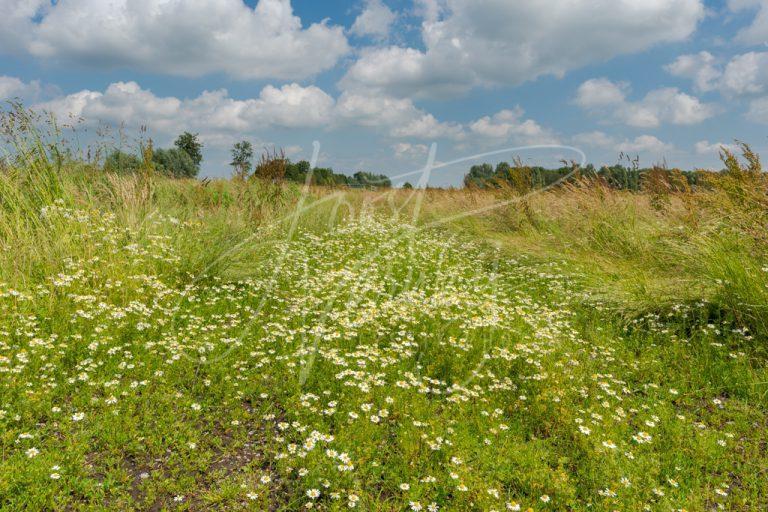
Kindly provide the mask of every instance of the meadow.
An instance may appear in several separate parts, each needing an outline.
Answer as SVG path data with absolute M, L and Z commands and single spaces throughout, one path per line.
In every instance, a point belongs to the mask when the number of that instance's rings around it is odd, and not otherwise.
M 151 165 L 130 176 L 105 173 L 54 151 L 45 142 L 26 140 L 0 172 L 0 507 L 4 510 L 436 510 L 635 511 L 765 510 L 768 506 L 768 373 L 766 366 L 768 327 L 768 183 L 755 154 L 725 155 L 727 171 L 697 190 L 659 185 L 640 192 L 611 190 L 595 177 L 522 197 L 513 190 L 349 190 L 252 180 L 176 180 L 154 175 Z

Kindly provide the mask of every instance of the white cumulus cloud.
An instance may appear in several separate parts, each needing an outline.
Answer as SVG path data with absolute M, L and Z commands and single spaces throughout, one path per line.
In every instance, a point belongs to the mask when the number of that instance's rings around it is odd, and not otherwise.
M 0 75 L 0 101 L 13 100 L 17 99 L 24 100 L 34 99 L 41 94 L 43 88 L 40 82 L 36 80 L 29 82 L 25 82 L 16 77 Z
M 485 116 L 468 125 L 472 133 L 482 138 L 491 139 L 496 142 L 501 141 L 512 141 L 519 144 L 546 144 L 557 143 L 557 138 L 548 130 L 539 125 L 536 121 L 529 119 L 524 119 L 524 111 L 519 106 L 511 110 L 507 109 L 500 111 L 492 116 Z
M 337 100 L 316 86 L 302 86 L 294 82 L 278 87 L 266 85 L 255 98 L 233 99 L 225 89 L 206 91 L 193 98 L 179 98 L 172 96 L 159 96 L 135 82 L 115 82 L 102 91 L 84 90 L 35 104 L 34 109 L 50 111 L 60 119 L 81 119 L 90 124 L 103 124 L 133 128 L 146 125 L 155 134 L 172 135 L 182 130 L 198 131 L 204 139 L 226 143 L 236 134 L 262 133 L 273 128 L 304 129 L 335 129 L 349 127 L 365 127 L 389 137 L 431 140 L 440 139 L 460 140 L 466 136 L 462 124 L 440 121 L 431 114 L 415 106 L 411 100 L 373 95 L 363 95 L 345 92 Z M 0 80 L 0 94 L 5 90 L 11 92 L 25 85 L 20 80 L 2 76 Z
M 251 133 L 277 127 L 295 128 L 325 126 L 331 122 L 334 105 L 334 99 L 315 86 L 302 87 L 297 84 L 289 84 L 279 88 L 268 86 L 263 88 L 258 98 L 239 100 L 231 98 L 226 90 L 206 91 L 193 99 L 181 99 L 174 97 L 161 97 L 133 82 L 119 82 L 109 85 L 104 92 L 84 90 L 35 105 L 36 109 L 48 110 L 61 119 L 72 117 L 84 119 L 88 123 L 101 123 L 134 127 L 146 124 L 154 133 L 171 135 L 182 130 L 198 131 L 202 134 L 215 140 L 223 134 Z
M 601 149 L 613 148 L 617 144 L 615 138 L 603 132 L 598 130 L 599 131 L 584 132 L 576 134 L 572 138 L 573 143 L 578 146 L 585 146 L 595 148 L 603 148 Z
M 661 88 L 650 91 L 639 101 L 629 101 L 626 97 L 629 87 L 623 83 L 616 83 L 603 78 L 587 80 L 578 88 L 574 102 L 585 109 L 605 116 L 633 127 L 652 128 L 667 123 L 678 125 L 689 125 L 698 123 L 711 117 L 717 112 L 712 104 L 703 103 L 697 98 L 682 92 L 675 88 Z
M 545 75 L 561 76 L 568 71 L 591 63 L 604 61 L 616 56 L 641 51 L 659 43 L 684 40 L 691 35 L 704 15 L 702 0 L 617 1 L 613 0 L 542 0 L 535 2 L 492 0 L 461 0 L 429 1 L 421 0 L 417 5 L 425 17 L 422 26 L 423 49 L 396 47 L 371 49 L 364 52 L 348 71 L 341 83 L 344 88 L 371 88 L 402 96 L 435 96 L 459 93 L 477 85 L 518 84 Z
M 746 116 L 751 121 L 763 124 L 768 124 L 768 97 L 763 97 L 751 101 Z
M 238 78 L 265 78 L 296 79 L 308 77 L 332 67 L 350 50 L 342 27 L 330 26 L 324 22 L 303 27 L 300 19 L 293 14 L 290 0 L 259 0 L 253 9 L 240 0 L 67 0 L 54 3 L 36 0 L 0 0 L 0 48 L 7 52 L 101 67 L 126 67 L 144 71 L 189 76 L 222 72 Z
M 464 136 L 463 129 L 459 124 L 453 123 L 440 122 L 432 115 L 416 107 L 411 100 L 373 94 L 349 92 L 344 92 L 338 100 L 336 107 L 336 122 L 340 124 L 374 127 L 386 129 L 391 136 L 405 138 L 433 139 L 440 138 L 460 139 Z
M 623 82 L 613 82 L 605 78 L 595 78 L 583 82 L 579 87 L 576 94 L 575 103 L 579 106 L 586 109 L 590 109 L 620 105 L 624 103 L 629 87 L 627 83 Z
M 727 97 L 759 94 L 768 90 L 768 52 L 751 52 L 734 55 L 724 65 L 708 52 L 702 52 L 695 54 L 682 55 L 664 68 L 671 74 L 693 80 L 695 88 L 700 91 L 709 91 L 716 90 Z
M 744 54 L 735 56 L 726 66 L 722 76 L 721 85 L 721 90 L 726 93 L 738 95 L 762 93 L 768 88 L 768 52 L 749 52 Z
M 705 50 L 696 54 L 681 55 L 674 61 L 664 68 L 672 75 L 693 80 L 694 86 L 698 91 L 703 92 L 709 91 L 718 87 L 717 81 L 721 78 L 722 72 L 716 65 L 716 58 L 710 53 Z
M 657 158 L 664 157 L 666 153 L 674 150 L 674 146 L 664 142 L 652 135 L 641 135 L 632 140 L 626 140 L 618 144 L 616 150 L 626 153 L 642 153 L 649 154 Z
M 728 0 L 728 6 L 732 11 L 737 12 L 748 10 L 757 10 L 757 13 L 750 25 L 741 29 L 736 36 L 736 41 L 744 44 L 757 45 L 765 44 L 768 40 L 768 2 L 765 0 Z
M 392 149 L 396 158 L 399 159 L 405 159 L 409 160 L 425 156 L 428 152 L 429 149 L 427 145 L 423 144 L 415 144 L 404 142 L 400 142 L 392 145 Z
M 390 29 L 396 18 L 396 14 L 385 4 L 380 0 L 367 0 L 364 9 L 361 13 L 355 20 L 351 28 L 351 33 L 358 36 L 370 36 L 380 39 L 384 39 L 389 35 Z
M 457 123 L 443 122 L 438 121 L 432 114 L 424 113 L 411 120 L 405 124 L 393 127 L 390 132 L 392 136 L 404 138 L 434 139 L 445 138 L 456 140 L 464 139 L 464 131 L 462 126 Z
M 695 143 L 694 148 L 697 155 L 718 155 L 723 149 L 727 149 L 728 151 L 735 152 L 739 149 L 737 145 L 733 144 L 728 144 L 720 142 L 710 144 L 708 140 L 703 140 Z
M 675 150 L 674 145 L 665 142 L 654 136 L 646 134 L 638 136 L 633 139 L 620 139 L 601 131 L 594 131 L 580 133 L 573 136 L 572 140 L 575 145 L 610 151 L 614 151 L 617 155 L 622 152 L 631 156 L 637 155 L 641 156 L 645 159 L 663 159 L 670 152 Z

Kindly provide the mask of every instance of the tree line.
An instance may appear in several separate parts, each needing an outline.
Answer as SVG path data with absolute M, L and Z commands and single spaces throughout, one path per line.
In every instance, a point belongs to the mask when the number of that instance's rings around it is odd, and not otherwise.
M 473 165 L 463 179 L 464 187 L 486 189 L 509 187 L 524 192 L 577 181 L 585 177 L 599 178 L 604 184 L 614 189 L 636 191 L 641 191 L 650 177 L 656 178 L 661 174 L 667 176 L 671 182 L 676 181 L 692 186 L 702 183 L 704 176 L 712 172 L 703 170 L 689 171 L 674 169 L 667 169 L 660 166 L 641 168 L 633 162 L 628 165 L 619 164 L 597 168 L 592 163 L 583 166 L 573 163 L 566 163 L 558 168 L 547 168 L 539 166 L 527 166 L 518 161 L 513 163 L 501 162 L 494 166 L 488 163 Z
M 251 143 L 247 141 L 236 142 L 231 150 L 232 161 L 230 162 L 236 178 L 241 179 L 259 178 L 274 181 L 287 181 L 326 186 L 344 186 L 356 188 L 389 188 L 393 185 L 387 176 L 364 171 L 355 172 L 352 176 L 335 172 L 332 168 L 320 167 L 311 168 L 310 163 L 305 160 L 294 162 L 287 158 L 282 150 L 266 149 L 256 160 L 254 149 Z M 198 175 L 203 158 L 203 145 L 199 138 L 199 134 L 185 132 L 177 137 L 172 148 L 151 148 L 149 152 L 140 156 L 116 149 L 109 153 L 104 162 L 104 170 L 121 174 L 133 173 L 145 166 L 148 158 L 156 172 L 175 178 L 193 178 Z
M 140 157 L 134 154 L 124 152 L 119 149 L 113 150 L 106 158 L 104 164 L 105 171 L 121 174 L 127 174 L 134 173 L 146 165 L 145 159 L 148 158 L 156 171 L 173 178 L 193 178 L 198 175 L 203 158 L 202 153 L 203 146 L 199 139 L 198 134 L 193 134 L 188 131 L 178 136 L 174 143 L 174 147 L 165 149 L 161 148 L 155 149 L 150 147 L 150 151 Z
M 350 176 L 345 174 L 335 172 L 332 168 L 316 167 L 312 170 L 310 162 L 303 160 L 293 162 L 287 158 L 282 150 L 274 149 L 265 149 L 258 159 L 254 160 L 255 155 L 252 144 L 247 141 L 242 141 L 235 144 L 231 151 L 233 161 L 229 164 L 233 167 L 235 176 L 242 179 L 249 178 L 258 178 L 275 181 L 281 180 L 325 186 L 346 186 L 356 188 L 388 188 L 392 186 L 391 181 L 387 176 L 363 171 L 357 172 Z

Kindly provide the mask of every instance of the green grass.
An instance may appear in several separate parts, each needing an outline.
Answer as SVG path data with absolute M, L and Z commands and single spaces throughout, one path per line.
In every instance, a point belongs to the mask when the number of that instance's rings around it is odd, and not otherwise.
M 744 236 L 751 224 L 700 215 L 684 225 L 684 211 L 656 212 L 641 196 L 620 194 L 600 201 L 580 190 L 541 195 L 523 209 L 520 204 L 437 226 L 433 221 L 499 198 L 467 192 L 430 192 L 418 220 L 406 222 L 415 197 L 393 192 L 394 204 L 369 191 L 303 193 L 298 187 L 258 183 L 173 181 L 147 177 L 113 177 L 36 161 L 0 175 L 0 507 L 4 510 L 518 510 L 762 510 L 768 507 L 768 467 L 764 320 L 766 272 L 761 240 Z M 398 219 L 393 219 L 391 204 L 405 205 Z

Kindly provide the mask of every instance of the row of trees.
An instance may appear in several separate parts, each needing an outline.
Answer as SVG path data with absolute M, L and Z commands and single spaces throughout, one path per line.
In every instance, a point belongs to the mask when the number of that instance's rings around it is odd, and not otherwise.
M 177 178 L 195 178 L 199 173 L 203 158 L 202 153 L 203 144 L 199 141 L 199 135 L 188 132 L 184 132 L 175 140 L 173 148 L 151 150 L 151 161 L 156 171 L 167 176 Z M 109 172 L 114 172 L 119 174 L 136 172 L 145 164 L 138 156 L 115 149 L 105 160 L 104 169 Z
M 664 170 L 657 167 L 640 169 L 636 161 L 628 161 L 626 165 L 604 166 L 598 169 L 592 163 L 582 167 L 572 164 L 565 164 L 558 168 L 546 168 L 539 166 L 525 166 L 518 160 L 511 163 L 501 162 L 494 166 L 488 163 L 473 165 L 464 177 L 464 185 L 469 188 L 493 188 L 510 187 L 521 192 L 548 187 L 561 182 L 572 182 L 584 176 L 597 176 L 607 185 L 616 189 L 639 191 L 653 174 L 661 171 L 674 174 L 676 178 L 688 185 L 696 185 L 702 181 L 705 171 Z M 318 167 L 311 169 L 310 163 L 304 160 L 293 162 L 280 150 L 265 150 L 257 159 L 252 144 L 247 141 L 240 141 L 233 146 L 231 163 L 236 177 L 243 179 L 251 177 L 273 181 L 286 181 L 306 183 L 308 178 L 311 184 L 326 186 L 344 186 L 356 188 L 391 188 L 391 181 L 386 175 L 360 171 L 350 176 L 336 172 L 331 168 Z M 118 173 L 134 173 L 148 164 L 144 161 L 149 158 L 156 171 L 174 178 L 193 178 L 198 175 L 203 158 L 202 151 L 203 147 L 198 134 L 185 132 L 177 137 L 172 148 L 158 148 L 140 157 L 117 149 L 107 156 L 104 166 L 106 171 Z M 412 188 L 407 183 L 404 188 Z
M 351 176 L 334 172 L 333 168 L 326 168 L 316 167 L 311 170 L 311 164 L 305 160 L 292 162 L 287 158 L 282 150 L 274 150 L 265 149 L 257 161 L 254 161 L 255 155 L 252 144 L 247 141 L 242 141 L 235 144 L 231 150 L 232 160 L 230 164 L 233 168 L 235 176 L 241 179 L 253 177 L 273 181 L 280 181 L 284 180 L 300 183 L 306 183 L 309 177 L 310 184 L 329 186 L 345 186 L 357 188 L 388 188 L 392 186 L 391 181 L 387 176 L 363 171 L 357 172 Z
M 512 164 L 501 162 L 495 166 L 485 163 L 472 166 L 464 178 L 464 185 L 469 188 L 498 188 L 509 186 L 521 192 L 548 187 L 555 184 L 573 182 L 583 177 L 593 176 L 598 177 L 608 186 L 615 189 L 637 191 L 642 190 L 647 177 L 655 173 L 664 172 L 678 176 L 689 185 L 698 185 L 706 171 L 683 171 L 675 169 L 667 170 L 659 167 L 647 168 L 640 168 L 631 163 L 627 166 L 619 164 L 612 166 L 604 166 L 598 169 L 592 163 L 580 168 L 577 164 L 564 165 L 555 169 L 536 166 L 524 166 L 519 161 Z
M 310 163 L 306 161 L 291 162 L 281 150 L 265 150 L 255 162 L 255 150 L 249 141 L 242 141 L 235 144 L 231 150 L 232 158 L 231 165 L 237 178 L 245 179 L 253 177 L 273 181 L 288 181 L 305 183 L 310 175 L 310 184 L 330 186 L 345 186 L 358 188 L 391 188 L 391 180 L 384 175 L 361 171 L 350 176 L 335 172 L 330 168 L 318 168 L 310 169 Z M 107 157 L 104 164 L 105 171 L 123 174 L 133 173 L 148 165 L 149 159 L 156 172 L 175 178 L 193 178 L 198 175 L 203 158 L 202 151 L 203 147 L 198 134 L 184 132 L 174 141 L 174 147 L 154 149 L 140 156 L 114 149 Z

